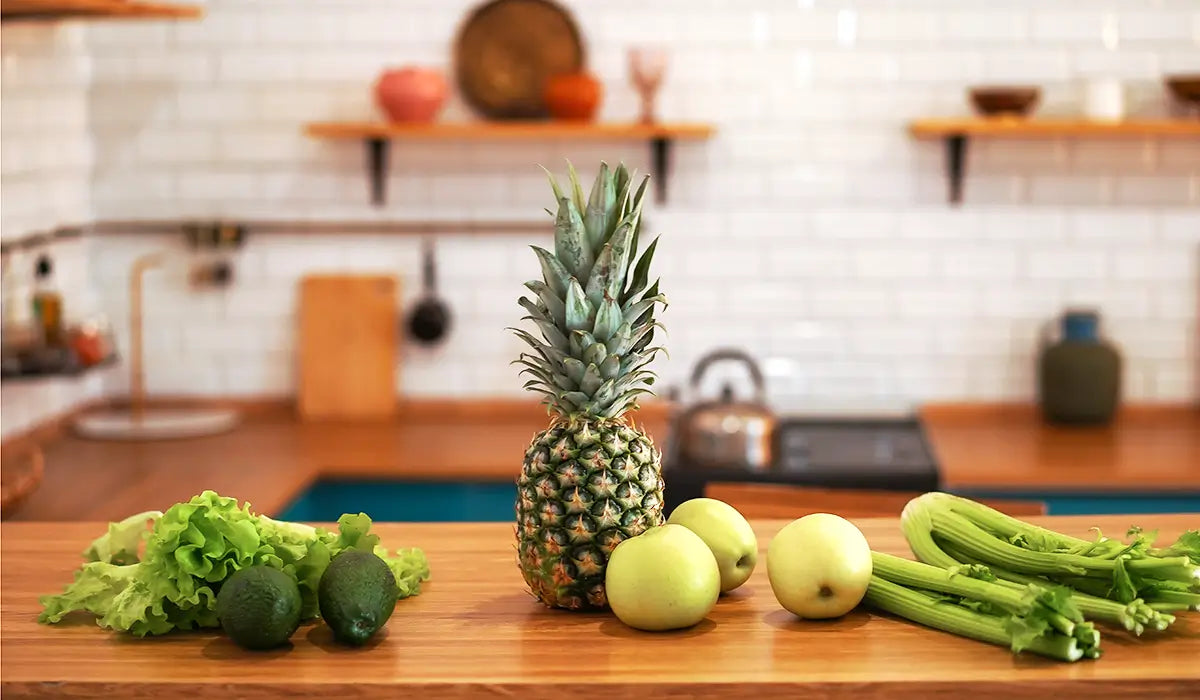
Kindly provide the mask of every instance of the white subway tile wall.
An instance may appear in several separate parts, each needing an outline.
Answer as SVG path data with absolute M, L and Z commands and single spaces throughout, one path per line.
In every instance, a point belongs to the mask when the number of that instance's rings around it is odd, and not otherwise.
M 62 227 L 87 223 L 91 218 L 91 171 L 93 148 L 89 125 L 88 91 L 93 63 L 87 48 L 85 27 L 78 22 L 57 23 L 5 23 L 0 31 L 0 130 L 0 240 L 5 242 Z M 68 240 L 4 255 L 4 303 L 27 298 L 38 256 L 47 252 L 53 259 L 55 284 L 75 308 L 66 310 L 73 317 L 95 310 L 96 296 L 88 281 L 90 241 Z M 41 421 L 101 395 L 104 381 L 98 376 L 76 379 L 57 379 L 5 384 L 0 401 L 0 432 L 4 435 L 25 431 Z
M 1161 71 L 1200 71 L 1200 9 L 1193 0 L 1081 2 L 922 0 L 899 5 L 892 0 L 676 0 L 567 1 L 586 38 L 589 66 L 606 84 L 601 119 L 631 119 L 638 107 L 627 77 L 626 50 L 643 41 L 667 45 L 672 58 L 659 106 L 664 119 L 715 122 L 716 138 L 675 148 L 669 202 L 649 207 L 647 229 L 663 236 L 657 265 L 673 305 L 664 315 L 671 357 L 661 367 L 666 383 L 680 384 L 698 356 L 718 345 L 739 345 L 772 362 L 773 396 L 785 402 L 916 402 L 928 399 L 1028 399 L 1039 330 L 1067 304 L 1097 306 L 1128 359 L 1128 396 L 1146 400 L 1196 398 L 1200 375 L 1196 309 L 1200 295 L 1200 151 L 1186 140 L 975 142 L 969 156 L 965 204 L 947 206 L 941 144 L 908 139 L 905 122 L 921 116 L 967 114 L 966 83 L 1027 81 L 1043 85 L 1042 114 L 1078 114 L 1085 78 L 1112 74 L 1128 81 L 1130 110 L 1149 116 L 1169 113 Z M 463 0 L 305 2 L 210 0 L 203 22 L 89 25 L 83 63 L 93 62 L 88 107 L 92 136 L 60 154 L 87 163 L 80 151 L 95 148 L 91 203 L 97 218 L 127 220 L 185 216 L 301 220 L 529 220 L 550 202 L 539 163 L 561 172 L 568 157 L 590 177 L 600 159 L 648 169 L 646 148 L 628 143 L 395 144 L 386 207 L 370 206 L 361 143 L 313 141 L 301 133 L 305 121 L 380 118 L 371 98 L 372 82 L 385 66 L 419 63 L 450 70 L 454 32 L 474 2 Z M 294 389 L 292 324 L 297 278 L 311 271 L 391 269 L 403 276 L 403 307 L 410 308 L 420 292 L 419 241 L 404 236 L 256 235 L 237 257 L 237 282 L 227 291 L 196 293 L 186 289 L 182 264 L 155 274 L 150 305 L 158 344 L 148 370 L 150 391 L 201 394 L 286 394 Z M 522 315 L 514 301 L 537 268 L 528 244 L 547 241 L 542 233 L 440 236 L 440 290 L 453 306 L 454 330 L 437 350 L 406 346 L 398 388 L 409 395 L 516 395 L 522 384 L 507 363 L 519 347 L 503 330 Z M 173 237 L 130 235 L 95 240 L 91 264 L 97 293 L 124 332 L 127 263 L 137 252 L 166 248 L 183 261 L 183 245 Z M 5 151 L 10 111 L 31 128 L 41 120 L 12 105 L 5 70 Z M 451 96 L 444 118 L 471 117 L 461 97 Z
M 64 225 L 86 222 L 90 218 L 89 183 L 92 151 L 89 127 L 88 90 L 91 77 L 91 59 L 86 48 L 84 27 L 77 23 L 49 24 L 19 23 L 3 25 L 0 53 L 0 133 L 3 139 L 2 188 L 0 192 L 0 239 L 9 240 Z

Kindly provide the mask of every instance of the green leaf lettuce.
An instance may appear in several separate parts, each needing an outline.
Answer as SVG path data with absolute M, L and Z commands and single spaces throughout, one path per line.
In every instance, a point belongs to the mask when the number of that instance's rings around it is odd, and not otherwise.
M 43 608 L 39 621 L 56 623 L 72 612 L 83 611 L 97 615 L 100 626 L 141 636 L 162 634 L 166 632 L 218 626 L 214 603 L 222 582 L 238 569 L 264 564 L 284 571 L 296 579 L 302 598 L 302 618 L 309 619 L 318 616 L 317 595 L 318 582 L 332 558 L 342 551 L 353 548 L 374 552 L 386 561 L 395 575 L 401 598 L 417 594 L 429 574 L 428 563 L 420 549 L 407 549 L 391 554 L 379 544 L 378 536 L 370 533 L 371 519 L 363 513 L 342 515 L 337 532 L 257 515 L 235 500 L 207 491 L 186 502 L 176 504 L 163 513 L 142 513 L 110 525 L 107 534 L 95 540 L 83 555 L 87 562 L 75 573 L 75 580 L 61 594 L 41 597 Z M 139 557 L 138 550 L 144 541 L 145 553 Z

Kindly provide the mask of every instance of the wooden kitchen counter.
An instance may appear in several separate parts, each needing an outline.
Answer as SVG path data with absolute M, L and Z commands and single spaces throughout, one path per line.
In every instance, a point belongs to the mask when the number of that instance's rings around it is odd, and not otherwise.
M 260 512 L 277 514 L 321 477 L 361 479 L 404 479 L 450 481 L 516 481 L 524 452 L 533 436 L 548 425 L 545 407 L 529 401 L 422 401 L 403 405 L 396 420 L 384 422 L 301 422 L 286 405 L 247 410 L 240 425 L 229 433 L 194 439 L 136 442 L 85 440 L 68 433 L 44 442 L 45 466 L 43 483 L 14 514 L 11 520 L 117 520 L 131 513 L 164 508 L 208 489 L 249 502 Z M 635 416 L 639 425 L 661 442 L 667 434 L 665 406 L 650 404 Z
M 89 617 L 56 626 L 37 625 L 38 595 L 59 591 L 70 579 L 81 550 L 106 528 L 104 523 L 7 523 L 0 527 L 3 568 L 0 590 L 0 674 L 4 699 L 102 695 L 130 700 L 177 695 L 211 699 L 291 697 L 420 698 L 512 697 L 556 699 L 581 693 L 611 698 L 635 697 L 792 699 L 800 696 L 894 698 L 1140 697 L 1174 698 L 1194 695 L 1200 683 L 1200 613 L 1184 613 L 1170 631 L 1139 638 L 1102 626 L 1102 659 L 1065 664 L 964 639 L 862 609 L 836 621 L 800 621 L 780 608 L 771 593 L 765 569 L 766 545 L 784 521 L 756 521 L 761 563 L 746 587 L 721 600 L 707 621 L 692 629 L 667 634 L 631 631 L 607 613 L 582 614 L 547 610 L 528 596 L 515 562 L 510 524 L 379 524 L 384 545 L 422 547 L 430 560 L 432 578 L 421 595 L 400 602 L 381 641 L 361 650 L 334 645 L 324 625 L 305 625 L 293 636 L 293 647 L 262 653 L 243 652 L 216 632 L 181 633 L 140 641 L 97 628 Z M 1033 518 L 1029 519 L 1084 537 L 1092 526 L 1119 533 L 1134 521 L 1168 539 L 1197 524 L 1195 515 Z M 856 520 L 875 550 L 908 554 L 896 519 Z
M 925 406 L 920 415 L 930 444 L 941 469 L 945 488 L 1042 491 L 1062 490 L 1144 492 L 1200 491 L 1200 406 L 1133 407 L 1122 411 L 1111 425 L 1099 427 L 1050 426 L 1044 423 L 1033 405 L 946 404 Z
M 278 513 L 320 478 L 511 481 L 519 474 L 521 457 L 532 436 L 547 425 L 544 408 L 518 401 L 499 411 L 470 406 L 484 402 L 463 402 L 458 408 L 420 406 L 403 412 L 394 422 L 370 424 L 310 424 L 298 422 L 287 409 L 248 414 L 242 425 L 228 434 L 197 439 L 140 443 L 96 442 L 65 435 L 45 443 L 45 480 L 13 516 L 14 520 L 107 520 L 185 500 L 207 488 L 248 501 L 263 512 Z M 1128 409 L 1114 425 L 1104 428 L 1064 428 L 1042 425 L 1031 406 L 935 405 L 922 408 L 921 418 L 942 473 L 944 489 L 1005 491 L 1108 490 L 1122 493 L 1200 491 L 1200 410 L 1186 408 Z M 661 446 L 668 435 L 666 409 L 657 406 L 639 421 Z

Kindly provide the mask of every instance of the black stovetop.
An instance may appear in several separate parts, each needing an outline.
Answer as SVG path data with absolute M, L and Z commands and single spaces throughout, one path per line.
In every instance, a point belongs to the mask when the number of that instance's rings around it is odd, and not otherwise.
M 909 418 L 790 418 L 779 421 L 774 436 L 774 462 L 765 469 L 751 470 L 736 468 L 702 468 L 681 458 L 672 439 L 664 456 L 665 500 L 668 511 L 683 501 L 703 495 L 708 482 L 779 483 L 812 487 L 923 492 L 940 487 L 939 470 L 919 420 Z

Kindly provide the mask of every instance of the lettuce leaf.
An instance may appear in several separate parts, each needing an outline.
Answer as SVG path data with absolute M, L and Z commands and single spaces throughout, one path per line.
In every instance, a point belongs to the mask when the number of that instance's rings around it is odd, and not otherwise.
M 221 583 L 236 571 L 254 565 L 266 565 L 284 571 L 296 579 L 302 598 L 302 617 L 309 619 L 318 616 L 317 591 L 320 579 L 332 558 L 345 549 L 358 548 L 376 552 L 393 569 L 402 598 L 417 594 L 429 574 L 428 563 L 420 549 L 400 550 L 393 556 L 380 546 L 378 536 L 370 533 L 371 519 L 363 513 L 342 515 L 337 533 L 299 523 L 279 521 L 252 513 L 248 504 L 240 506 L 236 500 L 208 491 L 175 505 L 163 513 L 142 513 L 110 525 L 107 534 L 95 540 L 83 556 L 88 561 L 76 572 L 75 579 L 61 594 L 41 597 L 43 608 L 39 621 L 53 624 L 75 610 L 96 614 L 100 626 L 143 636 L 219 625 L 214 605 Z M 145 540 L 144 557 L 136 552 Z M 152 519 L 154 526 L 148 532 L 144 524 Z
M 106 534 L 94 540 L 84 554 L 85 561 L 94 562 L 104 562 L 120 565 L 137 563 L 140 558 L 140 549 L 151 533 L 146 524 L 157 522 L 164 514 L 159 511 L 148 511 L 128 517 L 118 522 L 110 523 Z

